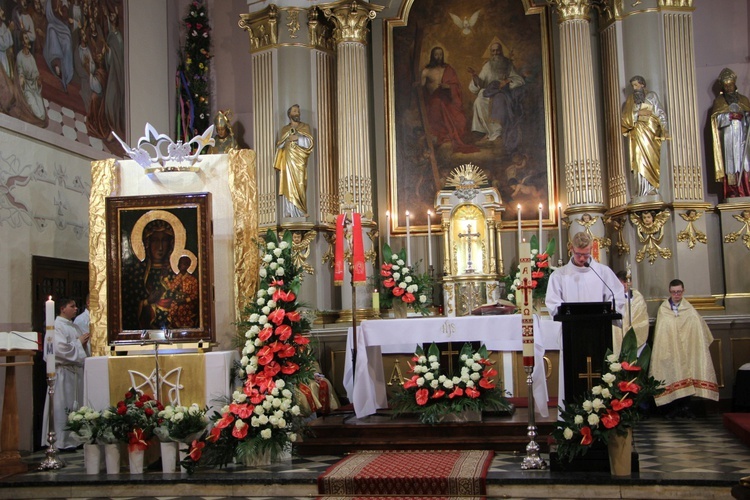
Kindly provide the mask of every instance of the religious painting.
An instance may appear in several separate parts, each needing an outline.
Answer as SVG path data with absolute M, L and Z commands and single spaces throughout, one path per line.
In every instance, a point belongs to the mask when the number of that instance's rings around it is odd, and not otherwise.
M 1 113 L 98 150 L 124 155 L 122 148 L 112 135 L 112 131 L 125 139 L 125 78 L 123 0 L 6 0 L 0 9 L 0 108 Z
M 523 7 L 535 3 L 521 0 L 414 0 L 406 2 L 400 18 L 385 20 L 386 89 L 389 202 L 393 233 L 405 233 L 405 212 L 411 212 L 411 231 L 426 231 L 427 211 L 434 210 L 435 197 L 454 167 L 471 162 L 487 173 L 489 183 L 500 192 L 505 210 L 504 220 L 516 221 L 519 204 L 525 225 L 539 224 L 538 205 L 542 204 L 545 223 L 552 224 L 555 219 L 555 169 L 556 158 L 549 11 L 542 7 Z
M 108 342 L 138 341 L 146 331 L 153 338 L 169 338 L 174 341 L 215 341 L 212 288 L 211 193 L 125 197 L 111 197 L 106 200 L 107 235 L 108 320 Z

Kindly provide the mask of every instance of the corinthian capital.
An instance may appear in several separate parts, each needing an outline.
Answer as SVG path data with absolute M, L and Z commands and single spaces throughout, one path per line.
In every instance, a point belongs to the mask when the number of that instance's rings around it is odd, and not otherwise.
M 554 5 L 558 11 L 559 22 L 569 21 L 578 19 L 588 21 L 590 21 L 589 13 L 591 8 L 591 0 L 550 0 L 550 4 Z
M 374 5 L 363 1 L 350 0 L 340 2 L 317 5 L 328 19 L 332 20 L 335 26 L 333 35 L 335 44 L 348 41 L 355 42 L 366 43 L 369 21 L 375 18 L 378 12 L 382 11 L 384 6 Z

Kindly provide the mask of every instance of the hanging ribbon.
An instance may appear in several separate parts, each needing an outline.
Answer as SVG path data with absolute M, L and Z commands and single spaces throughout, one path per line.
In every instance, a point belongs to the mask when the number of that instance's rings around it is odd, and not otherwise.
M 344 240 L 345 242 L 344 230 L 345 214 L 338 214 L 336 222 L 335 256 L 334 275 L 334 285 L 339 286 L 343 285 L 344 275 Z
M 363 239 L 361 224 L 361 214 L 355 212 L 353 215 L 352 238 L 353 270 L 353 285 L 366 285 L 366 274 Z

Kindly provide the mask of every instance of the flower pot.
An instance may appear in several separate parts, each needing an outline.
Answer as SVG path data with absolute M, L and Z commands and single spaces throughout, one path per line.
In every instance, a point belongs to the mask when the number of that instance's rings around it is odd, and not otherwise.
M 290 451 L 283 450 L 277 453 L 275 459 L 270 449 L 267 449 L 258 453 L 247 454 L 242 457 L 241 463 L 246 466 L 251 467 L 259 467 L 268 466 L 274 463 L 285 460 L 291 457 Z
M 175 442 L 160 442 L 162 469 L 164 473 L 173 473 L 178 472 L 177 467 L 178 449 L 179 443 Z
M 131 474 L 143 474 L 144 450 L 133 450 L 128 452 L 129 460 L 129 466 Z
M 84 463 L 86 471 L 86 474 L 98 474 L 101 469 L 102 446 L 98 444 L 83 444 L 84 459 Z
M 482 411 L 467 411 L 469 410 L 458 413 L 449 413 L 442 416 L 439 421 L 441 423 L 453 423 L 476 422 L 482 422 Z
M 118 474 L 120 470 L 120 446 L 118 442 L 113 444 L 105 444 L 104 449 L 106 469 L 107 474 Z
M 189 445 L 185 443 L 178 443 L 178 454 L 179 462 L 181 462 L 187 457 L 188 453 L 188 451 L 183 451 L 183 448 L 185 448 L 189 447 Z M 187 472 L 187 468 L 180 466 L 180 471 L 183 472 Z
M 407 304 L 398 298 L 394 298 L 392 305 L 393 312 L 395 318 L 400 319 L 407 318 L 407 313 L 408 309 Z
M 608 445 L 608 450 L 610 465 L 610 471 L 612 476 L 631 476 L 632 436 L 632 428 L 628 428 L 628 433 L 624 436 L 615 434 L 609 438 Z

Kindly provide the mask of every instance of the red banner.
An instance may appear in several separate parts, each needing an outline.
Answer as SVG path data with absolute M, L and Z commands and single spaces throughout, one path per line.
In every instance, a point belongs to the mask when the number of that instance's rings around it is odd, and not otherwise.
M 336 225 L 335 253 L 334 278 L 334 285 L 339 286 L 343 285 L 344 273 L 344 246 L 345 236 L 344 231 L 345 215 L 341 214 L 337 216 Z
M 363 239 L 361 223 L 361 214 L 355 212 L 353 215 L 352 240 L 353 268 L 353 285 L 366 285 L 366 271 L 364 253 Z

